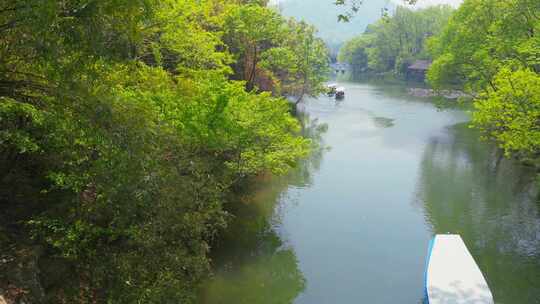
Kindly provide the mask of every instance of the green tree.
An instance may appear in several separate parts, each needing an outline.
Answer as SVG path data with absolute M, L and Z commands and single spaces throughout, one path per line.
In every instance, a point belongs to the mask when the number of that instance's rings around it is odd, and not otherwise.
M 408 66 L 418 59 L 430 60 L 431 56 L 426 50 L 426 42 L 427 38 L 440 32 L 451 14 L 452 8 L 448 6 L 434 6 L 419 10 L 412 10 L 404 7 L 398 6 L 393 16 L 385 16 L 375 23 L 368 26 L 364 34 L 346 43 L 340 51 L 339 58 L 350 64 L 353 68 L 354 77 L 366 73 L 383 73 L 390 72 L 396 75 L 405 75 Z
M 515 71 L 505 68 L 496 75 L 492 81 L 497 90 L 488 88 L 486 94 L 478 99 L 475 104 L 476 110 L 473 121 L 474 125 L 499 142 L 507 155 L 518 155 L 522 158 L 534 161 L 539 156 L 540 148 L 540 75 L 530 70 L 519 70 Z
M 438 88 L 454 84 L 458 84 L 471 93 L 478 93 L 489 88 L 494 89 L 493 78 L 503 66 L 532 68 L 538 73 L 538 38 L 534 36 L 538 29 L 538 13 L 540 6 L 537 1 L 525 0 L 513 1 L 501 0 L 495 1 L 469 0 L 464 2 L 452 17 L 443 31 L 430 42 L 430 51 L 436 58 L 429 74 L 429 78 L 432 85 Z
M 288 25 L 279 15 L 263 7 L 264 1 L 182 0 L 58 1 L 19 0 L 0 5 L 0 216 L 2 227 L 17 237 L 0 238 L 0 247 L 39 245 L 45 249 L 40 257 L 47 298 L 48 302 L 194 303 L 199 282 L 210 273 L 209 253 L 213 239 L 226 225 L 229 215 L 223 208 L 240 180 L 265 172 L 284 173 L 308 152 L 310 142 L 299 136 L 300 128 L 284 99 L 265 93 L 246 92 L 245 83 L 228 79 L 236 67 L 235 59 L 242 60 L 246 55 L 255 67 L 260 60 L 260 53 Z M 233 24 L 239 43 L 237 49 L 229 40 L 228 24 Z M 256 35 L 248 31 L 249 22 L 259 19 Z M 317 67 L 306 66 L 305 70 L 315 74 Z M 244 80 L 254 83 L 255 74 Z M 250 55 L 255 44 L 257 56 Z
M 265 51 L 277 45 L 278 41 L 284 39 L 285 30 L 283 18 L 275 11 L 256 5 L 248 5 L 234 8 L 225 18 L 224 31 L 224 40 L 232 53 L 236 54 L 236 64 L 234 67 L 235 79 L 246 81 L 246 88 L 249 90 L 254 90 L 257 73 L 257 66 L 261 59 L 261 54 Z
M 367 72 L 369 67 L 369 63 L 368 50 L 371 46 L 371 42 L 372 38 L 369 34 L 366 34 L 355 38 L 347 42 L 341 49 L 338 58 L 339 61 L 349 63 L 351 66 L 352 71 L 351 71 L 353 75 L 360 75 Z
M 304 22 L 300 22 L 290 19 L 287 23 L 287 32 L 282 45 L 265 51 L 262 57 L 261 67 L 265 69 L 269 74 L 274 84 L 274 90 L 277 90 L 280 94 L 296 98 L 296 104 L 300 103 L 305 95 L 316 96 L 323 92 L 325 88 L 323 84 L 329 71 L 329 55 L 326 47 L 323 41 L 315 36 L 316 29 Z
M 538 116 L 538 106 L 540 42 L 538 35 L 540 31 L 540 5 L 539 1 L 523 0 L 500 0 L 494 1 L 466 0 L 451 18 L 444 30 L 429 42 L 431 52 L 436 58 L 428 74 L 429 81 L 436 88 L 459 87 L 473 95 L 476 109 L 473 116 L 473 124 L 482 130 L 487 137 L 495 140 L 508 155 L 514 155 L 535 162 L 540 152 L 538 141 L 538 127 L 540 123 Z

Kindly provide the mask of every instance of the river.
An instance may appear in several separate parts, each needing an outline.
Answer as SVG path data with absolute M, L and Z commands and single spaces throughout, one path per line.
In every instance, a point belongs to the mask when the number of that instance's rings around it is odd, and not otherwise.
M 458 106 L 441 109 L 433 101 L 408 96 L 403 86 L 345 82 L 346 98 L 339 102 L 327 97 L 306 100 L 304 107 L 307 133 L 321 142 L 322 149 L 315 151 L 285 178 L 261 177 L 250 193 L 238 199 L 232 208 L 237 215 L 223 239 L 214 251 L 215 275 L 203 286 L 202 303 L 210 304 L 293 303 L 297 304 L 350 303 L 422 303 L 427 243 L 435 233 L 460 233 L 485 276 L 497 303 L 520 304 L 540 303 L 540 205 L 533 171 L 503 158 L 493 146 L 480 140 L 476 132 L 467 127 L 469 113 Z

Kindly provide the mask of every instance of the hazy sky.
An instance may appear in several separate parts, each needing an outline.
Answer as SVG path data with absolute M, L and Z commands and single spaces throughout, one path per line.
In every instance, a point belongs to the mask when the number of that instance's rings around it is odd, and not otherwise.
M 449 4 L 455 7 L 457 7 L 460 3 L 461 5 L 462 0 L 418 0 L 417 4 L 415 6 L 423 7 L 431 5 L 444 4 Z M 392 2 L 399 4 L 403 4 L 403 2 L 399 0 L 392 0 Z
M 461 0 L 418 0 L 418 2 L 416 6 L 423 7 L 431 5 L 442 4 L 449 4 L 455 7 L 456 7 L 463 1 Z M 271 1 L 269 2 L 274 4 L 279 2 L 288 1 L 286 0 L 269 0 Z M 400 0 L 390 0 L 393 2 L 399 4 L 404 4 L 404 2 Z M 332 1 L 334 0 L 330 0 L 328 1 Z M 370 0 L 365 0 L 368 1 Z

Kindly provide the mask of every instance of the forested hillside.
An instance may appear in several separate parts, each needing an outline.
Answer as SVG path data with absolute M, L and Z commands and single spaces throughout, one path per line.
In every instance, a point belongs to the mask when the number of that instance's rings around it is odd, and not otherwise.
M 418 59 L 430 60 L 431 56 L 426 50 L 425 43 L 428 38 L 439 33 L 446 23 L 452 11 L 451 6 L 434 6 L 419 10 L 412 10 L 399 5 L 393 14 L 387 16 L 368 26 L 365 33 L 347 42 L 340 50 L 339 60 L 351 64 L 353 76 L 359 76 L 364 74 L 385 73 L 389 72 L 395 75 L 405 75 L 408 66 Z
M 389 0 L 375 0 L 365 1 L 361 4 L 360 9 L 348 22 L 336 22 L 340 14 L 349 14 L 351 9 L 349 3 L 345 6 L 335 6 L 336 1 L 322 0 L 279 0 L 279 7 L 284 15 L 291 16 L 305 21 L 315 26 L 319 29 L 320 35 L 329 45 L 337 47 L 348 40 L 362 33 L 368 24 L 373 23 L 381 17 L 384 9 L 391 10 L 396 6 Z
M 0 244 L 2 259 L 0 266 L 0 291 L 11 301 L 62 303 L 196 303 L 196 291 L 200 281 L 210 273 L 209 253 L 212 241 L 231 216 L 226 210 L 226 203 L 234 203 L 232 192 L 246 179 L 262 172 L 284 173 L 309 151 L 310 141 L 299 136 L 300 125 L 290 113 L 291 107 L 282 96 L 300 97 L 320 92 L 328 64 L 326 48 L 310 25 L 281 17 L 276 11 L 266 8 L 265 0 L 178 0 L 60 1 L 14 0 L 0 3 Z

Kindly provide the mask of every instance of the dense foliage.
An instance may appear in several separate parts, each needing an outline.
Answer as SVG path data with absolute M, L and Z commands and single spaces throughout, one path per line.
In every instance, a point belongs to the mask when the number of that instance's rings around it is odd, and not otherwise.
M 483 131 L 486 136 L 495 139 L 508 155 L 514 155 L 531 162 L 538 162 L 540 153 L 540 2 L 535 0 L 466 0 L 451 18 L 443 31 L 429 42 L 431 51 L 436 58 L 428 74 L 429 81 L 436 88 L 454 87 L 458 86 L 475 97 L 474 125 Z
M 352 69 L 353 77 L 368 73 L 382 73 L 389 72 L 399 75 L 405 75 L 408 66 L 418 59 L 431 59 L 425 47 L 426 38 L 439 33 L 446 23 L 452 12 L 452 8 L 448 6 L 434 6 L 419 10 L 412 10 L 399 6 L 391 16 L 384 17 L 375 23 L 368 26 L 365 33 L 347 42 L 340 51 L 339 60 L 350 64 Z
M 282 95 L 300 97 L 319 92 L 327 69 L 326 49 L 309 25 L 285 19 L 265 6 L 267 1 L 193 0 L 43 1 L 39 0 L 13 0 L 0 4 L 0 219 L 0 247 L 15 251 L 14 270 L 23 247 L 40 248 L 41 284 L 48 302 L 115 303 L 191 303 L 196 301 L 196 289 L 201 279 L 209 273 L 209 252 L 212 239 L 226 225 L 228 216 L 223 206 L 228 192 L 244 178 L 266 171 L 285 173 L 309 148 L 309 141 L 299 136 L 299 123 L 289 114 L 290 106 Z M 12 299 L 43 300 L 22 281 L 4 274 L 0 278 L 0 289 L 11 289 Z
M 311 26 L 304 22 L 297 22 L 293 19 L 285 20 L 276 12 L 263 7 L 251 5 L 247 6 L 240 6 L 232 10 L 225 18 L 225 33 L 223 39 L 236 57 L 233 67 L 235 79 L 246 80 L 249 91 L 255 87 L 272 92 L 278 95 L 294 96 L 300 101 L 304 95 L 317 95 L 323 91 L 324 78 L 328 72 L 328 57 L 326 47 L 323 41 L 315 36 L 315 29 Z

